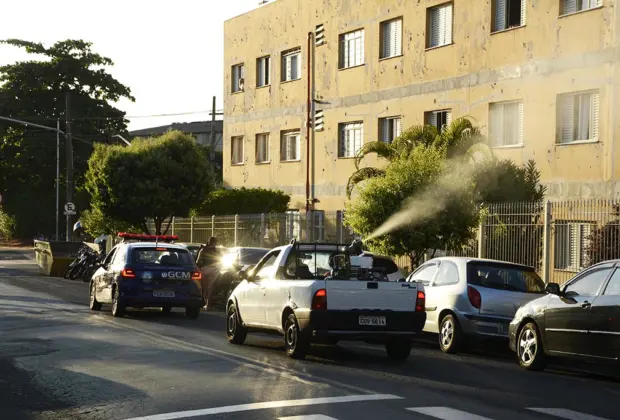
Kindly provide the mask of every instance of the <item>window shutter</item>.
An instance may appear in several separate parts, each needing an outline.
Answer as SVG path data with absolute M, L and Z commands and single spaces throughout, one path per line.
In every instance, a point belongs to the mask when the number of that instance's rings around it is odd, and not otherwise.
M 297 73 L 298 56 L 296 55 L 291 55 L 289 58 L 290 73 L 289 80 L 294 80 L 298 78 Z
M 362 30 L 359 35 L 358 39 L 356 40 L 358 55 L 358 61 L 355 63 L 359 65 L 364 64 L 365 60 L 364 41 L 364 31 Z
M 495 0 L 495 14 L 494 18 L 495 20 L 493 30 L 496 31 L 500 31 L 506 29 L 506 4 L 507 0 Z
M 301 158 L 300 149 L 300 144 L 301 134 L 299 133 L 294 137 L 293 142 L 294 140 L 295 155 L 295 159 L 299 159 Z
M 395 118 L 394 121 L 394 139 L 398 138 L 401 135 L 402 131 L 401 122 L 401 118 Z
M 431 18 L 430 23 L 430 40 L 429 47 L 434 47 L 439 45 L 440 41 L 440 20 L 441 12 L 439 8 L 435 8 L 430 11 Z
M 574 96 L 570 95 L 567 95 L 563 97 L 562 96 L 560 105 L 561 107 L 561 114 L 560 137 L 560 143 L 569 143 L 573 141 L 574 115 Z
M 438 113 L 434 111 L 428 113 L 428 125 L 431 125 L 437 127 L 438 123 Z
M 564 7 L 563 14 L 575 13 L 577 10 L 577 0 L 564 0 Z
M 452 121 L 452 118 L 451 111 L 445 111 L 446 113 L 446 125 L 450 125 Z
M 599 7 L 602 6 L 603 2 L 603 0 L 594 0 L 595 2 L 595 7 Z
M 518 120 L 517 118 L 518 123 L 517 128 L 518 132 L 517 137 L 517 144 L 522 145 L 524 142 L 524 103 L 520 102 L 518 105 Z
M 283 67 L 282 71 L 284 76 L 283 79 L 285 81 L 291 80 L 291 56 L 285 56 L 283 59 Z
M 576 270 L 579 268 L 580 247 L 579 241 L 580 237 L 580 226 L 574 222 L 569 225 L 569 262 L 569 268 Z
M 258 75 L 257 80 L 258 78 L 257 85 L 259 86 L 263 86 L 265 85 L 264 80 L 265 74 L 264 70 L 265 64 L 265 59 L 259 59 L 258 64 Z
M 443 7 L 443 36 L 442 45 L 446 45 L 452 43 L 453 16 L 452 4 L 449 4 Z
M 389 135 L 389 121 L 387 118 L 383 118 L 381 119 L 380 120 L 380 140 L 383 142 L 388 143 L 390 142 Z
M 503 140 L 502 136 L 503 130 L 503 112 L 504 108 L 502 104 L 492 104 L 490 108 L 489 135 L 491 142 L 491 146 L 503 146 Z
M 522 26 L 526 24 L 526 20 L 527 4 L 527 0 L 521 0 L 521 8 L 520 25 Z
M 401 55 L 402 53 L 402 40 L 403 36 L 402 29 L 402 19 L 400 19 L 394 22 L 395 30 L 394 29 L 395 34 L 395 48 L 394 55 Z
M 598 139 L 599 115 L 599 92 L 591 94 L 591 139 Z
M 392 55 L 391 47 L 392 37 L 392 22 L 386 22 L 383 24 L 382 53 L 382 58 L 386 58 Z

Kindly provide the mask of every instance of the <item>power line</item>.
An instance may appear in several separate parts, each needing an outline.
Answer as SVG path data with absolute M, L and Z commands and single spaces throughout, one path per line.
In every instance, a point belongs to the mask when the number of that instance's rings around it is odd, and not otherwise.
M 73 121 L 90 120 L 110 120 L 129 119 L 152 118 L 166 117 L 179 116 L 199 114 L 207 114 L 211 115 L 212 110 L 205 110 L 203 111 L 191 111 L 176 113 L 152 114 L 148 115 L 118 116 L 114 117 L 94 116 L 76 117 L 72 118 Z M 19 116 L 20 119 L 33 120 L 43 120 L 41 121 L 50 120 L 56 120 L 57 118 L 50 117 L 32 116 Z M 216 115 L 222 115 L 225 110 L 221 109 L 216 111 Z

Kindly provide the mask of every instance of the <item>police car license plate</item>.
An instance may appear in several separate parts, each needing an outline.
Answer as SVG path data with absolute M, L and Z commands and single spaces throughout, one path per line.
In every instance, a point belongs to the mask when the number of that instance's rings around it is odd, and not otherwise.
M 154 291 L 153 294 L 154 297 L 170 298 L 175 297 L 175 292 L 171 291 Z
M 386 326 L 386 317 L 372 316 L 359 316 L 359 325 L 381 326 Z

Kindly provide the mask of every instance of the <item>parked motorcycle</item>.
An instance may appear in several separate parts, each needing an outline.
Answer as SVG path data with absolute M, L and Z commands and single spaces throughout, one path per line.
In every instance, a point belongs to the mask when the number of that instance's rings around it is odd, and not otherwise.
M 104 258 L 103 253 L 96 253 L 91 247 L 84 245 L 78 252 L 77 258 L 69 265 L 64 274 L 64 277 L 68 279 L 75 280 L 79 278 L 85 282 L 89 282 L 94 272 L 103 260 Z

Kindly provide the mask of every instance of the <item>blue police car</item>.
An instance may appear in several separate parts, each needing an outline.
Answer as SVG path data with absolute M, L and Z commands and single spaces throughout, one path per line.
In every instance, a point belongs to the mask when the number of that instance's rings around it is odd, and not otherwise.
M 90 284 L 90 310 L 99 311 L 104 303 L 112 305 L 112 316 L 121 317 L 127 308 L 160 307 L 164 313 L 170 312 L 174 306 L 185 308 L 187 317 L 193 319 L 198 318 L 204 303 L 201 287 L 202 274 L 198 268 L 191 253 L 186 247 L 172 243 L 178 237 L 167 235 L 160 236 L 123 233 L 119 233 L 122 242 L 115 246 L 107 256 L 101 266 L 95 271 Z

